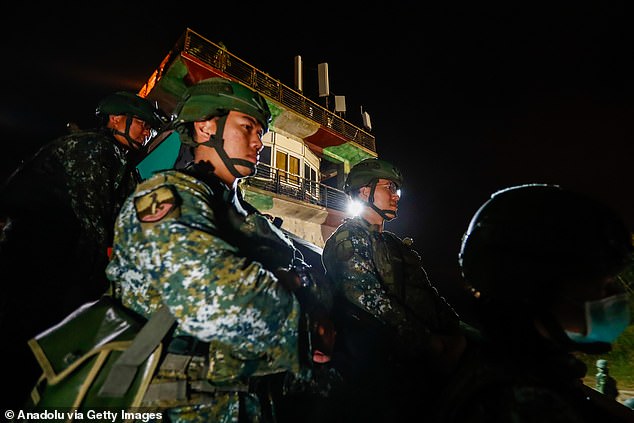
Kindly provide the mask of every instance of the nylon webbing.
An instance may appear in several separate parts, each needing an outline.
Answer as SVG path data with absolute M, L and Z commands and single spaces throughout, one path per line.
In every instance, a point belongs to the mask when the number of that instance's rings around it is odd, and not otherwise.
M 122 397 L 128 390 L 133 381 L 139 367 L 150 355 L 156 348 L 167 333 L 175 321 L 175 319 L 165 306 L 161 306 L 141 329 L 133 341 L 132 345 L 117 359 L 100 390 L 98 395 L 102 397 Z
M 155 384 L 150 384 L 143 398 L 143 405 L 147 405 L 162 401 L 182 401 L 187 399 L 187 381 L 183 380 L 176 380 L 178 381 L 173 381 Z

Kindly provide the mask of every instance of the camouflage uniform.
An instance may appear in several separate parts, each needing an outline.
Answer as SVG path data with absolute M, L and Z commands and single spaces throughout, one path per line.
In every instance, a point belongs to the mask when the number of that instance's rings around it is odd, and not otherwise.
M 384 421 L 380 414 L 385 412 L 385 419 L 390 421 L 399 403 L 415 392 L 426 392 L 425 382 L 415 375 L 427 365 L 427 353 L 430 349 L 430 332 L 452 334 L 459 330 L 459 318 L 451 307 L 430 283 L 422 266 L 420 256 L 393 233 L 378 230 L 378 226 L 370 224 L 359 216 L 345 221 L 327 240 L 322 254 L 329 281 L 333 282 L 336 300 L 335 313 L 337 324 L 337 339 L 334 363 L 347 381 L 362 391 L 368 391 L 368 398 L 358 397 L 359 402 L 368 406 L 367 410 L 351 411 L 358 418 L 358 412 L 367 412 L 367 417 Z M 393 401 L 394 409 L 387 407 L 389 401 Z M 372 396 L 378 399 L 372 402 Z
M 473 296 L 472 313 L 482 336 L 479 342 L 472 342 L 435 403 L 436 416 L 428 421 L 442 423 L 524 422 L 633 422 L 634 414 L 623 405 L 583 383 L 587 365 L 575 357 L 573 353 L 604 354 L 611 348 L 611 342 L 600 336 L 591 342 L 576 342 L 567 330 L 584 317 L 574 314 L 583 309 L 570 306 L 586 302 L 602 291 L 607 295 L 624 291 L 618 273 L 625 269 L 632 253 L 631 232 L 623 220 L 613 211 L 585 195 L 547 184 L 526 184 L 501 189 L 490 196 L 473 215 L 462 238 L 459 262 L 465 285 Z M 602 312 L 621 333 L 629 322 L 629 315 L 615 308 Z M 592 332 L 592 319 L 585 322 Z M 579 293 L 573 304 L 569 298 Z
M 0 265 L 6 278 L 3 287 L 0 321 L 3 334 L 13 342 L 2 351 L 12 358 L 5 362 L 22 368 L 24 384 L 11 391 L 23 398 L 40 372 L 26 343 L 28 339 L 56 323 L 85 302 L 97 299 L 109 286 L 104 271 L 108 259 L 106 250 L 112 243 L 114 221 L 122 203 L 132 191 L 136 182 L 136 172 L 126 150 L 120 146 L 109 132 L 96 130 L 75 133 L 61 137 L 41 148 L 35 156 L 16 170 L 6 182 L 0 195 L 0 212 L 9 218 L 0 243 Z
M 148 317 L 163 302 L 177 319 L 176 338 L 192 339 L 205 345 L 203 373 L 193 377 L 191 368 L 185 371 L 188 375 L 169 375 L 160 371 L 153 381 L 153 385 L 177 378 L 187 377 L 190 384 L 189 396 L 183 400 L 161 399 L 154 403 L 166 408 L 173 422 L 212 421 L 216 422 L 265 421 L 264 404 L 250 387 L 262 376 L 298 371 L 298 329 L 300 308 L 295 296 L 284 289 L 269 269 L 290 264 L 293 252 L 282 234 L 269 224 L 268 219 L 248 208 L 239 195 L 217 179 L 204 165 L 192 165 L 185 170 L 159 173 L 142 183 L 124 205 L 117 221 L 113 258 L 107 269 L 107 275 L 115 284 L 124 305 Z M 204 383 L 208 388 L 225 390 L 206 394 L 194 392 L 193 383 Z
M 586 365 L 563 347 L 538 335 L 532 327 L 531 313 L 515 303 L 514 308 L 521 318 L 510 318 L 508 312 L 500 313 L 490 309 L 480 315 L 487 335 L 478 347 L 473 344 L 469 352 L 461 361 L 459 368 L 447 382 L 445 390 L 435 403 L 436 417 L 429 421 L 441 423 L 536 422 L 618 422 L 633 421 L 634 413 L 627 418 L 624 408 L 615 401 L 600 398 L 602 394 L 583 384 L 582 380 L 586 373 Z

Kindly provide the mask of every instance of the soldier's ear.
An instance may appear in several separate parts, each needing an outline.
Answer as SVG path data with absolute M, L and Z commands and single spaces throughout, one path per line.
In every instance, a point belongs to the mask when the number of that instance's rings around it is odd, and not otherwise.
M 367 186 L 366 186 L 359 188 L 359 199 L 366 201 L 368 200 L 370 194 L 371 188 Z
M 121 120 L 126 118 L 125 117 L 124 115 L 109 115 L 109 117 L 108 119 L 110 123 L 114 126 L 114 125 L 118 125 Z
M 202 121 L 197 121 L 193 123 L 195 133 L 197 134 L 197 142 L 205 142 L 209 140 L 211 136 L 216 133 L 217 125 L 217 119 L 210 119 Z

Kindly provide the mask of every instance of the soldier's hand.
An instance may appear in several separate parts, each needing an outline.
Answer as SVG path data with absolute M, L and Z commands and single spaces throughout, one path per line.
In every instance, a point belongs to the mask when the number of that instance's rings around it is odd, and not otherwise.
M 461 357 L 464 352 L 467 345 L 467 341 L 463 334 L 459 333 L 451 335 L 441 335 L 435 334 L 431 336 L 431 343 L 434 357 L 437 365 L 436 370 L 442 373 L 450 373 L 456 368 Z
M 333 352 L 336 335 L 335 325 L 325 311 L 316 311 L 310 315 L 311 323 L 311 328 L 313 347 L 314 350 L 313 359 L 317 356 L 324 362 L 329 361 L 330 356 Z
M 294 292 L 302 286 L 302 282 L 299 276 L 293 269 L 283 268 L 279 268 L 273 272 L 282 286 L 290 292 Z

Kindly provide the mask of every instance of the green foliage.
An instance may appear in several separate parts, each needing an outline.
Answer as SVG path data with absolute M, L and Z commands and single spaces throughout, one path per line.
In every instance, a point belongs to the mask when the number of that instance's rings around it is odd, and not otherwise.
M 616 379 L 618 389 L 634 390 L 634 369 L 632 365 L 634 362 L 634 325 L 630 325 L 622 335 L 617 340 L 613 345 L 612 351 L 606 354 L 598 355 L 591 355 L 579 353 L 576 356 L 587 364 L 588 370 L 585 382 L 588 386 L 594 387 L 596 370 L 596 360 L 605 358 L 608 362 L 610 375 Z
M 613 348 L 611 352 L 600 356 L 578 353 L 577 356 L 587 365 L 588 369 L 587 375 L 584 381 L 588 386 L 594 387 L 595 383 L 596 365 L 596 360 L 605 358 L 608 362 L 610 375 L 617 380 L 617 389 L 634 390 L 634 355 L 634 325 L 630 324 L 622 335 L 613 344 Z M 630 263 L 617 277 L 629 294 L 629 298 L 630 310 L 634 310 L 634 254 L 630 259 Z

